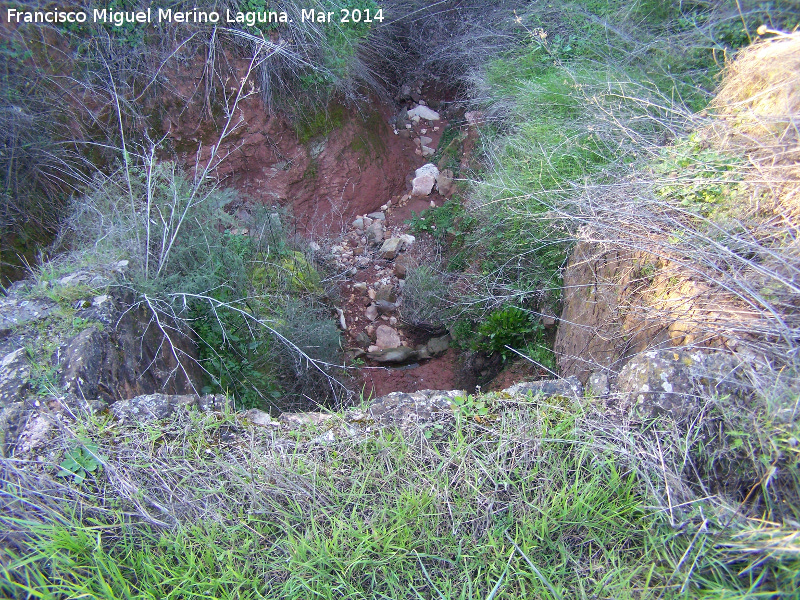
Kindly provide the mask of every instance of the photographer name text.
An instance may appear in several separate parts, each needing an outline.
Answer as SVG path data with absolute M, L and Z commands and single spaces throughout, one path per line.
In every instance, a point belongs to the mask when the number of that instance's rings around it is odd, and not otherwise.
M 7 23 L 32 24 L 46 24 L 101 23 L 121 27 L 131 24 L 175 23 L 194 24 L 238 24 L 247 26 L 288 24 L 294 22 L 286 11 L 234 11 L 227 9 L 223 12 L 198 10 L 181 11 L 161 8 L 153 9 L 149 7 L 145 10 L 133 11 L 120 11 L 112 9 L 95 9 L 90 12 L 54 9 L 43 11 L 27 11 L 10 8 L 6 10 Z M 382 23 L 384 18 L 382 9 L 341 9 L 337 11 L 325 11 L 314 9 L 302 9 L 299 16 L 302 23 L 310 22 L 322 24 L 333 23 Z

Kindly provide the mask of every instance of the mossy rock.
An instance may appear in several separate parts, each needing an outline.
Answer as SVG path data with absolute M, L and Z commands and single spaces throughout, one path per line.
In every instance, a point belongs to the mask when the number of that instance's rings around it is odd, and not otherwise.
M 275 291 L 280 289 L 293 292 L 316 294 L 322 293 L 321 280 L 320 275 L 313 266 L 306 258 L 302 252 L 296 251 L 290 251 L 274 259 L 260 263 L 252 270 L 251 279 L 253 287 L 259 292 Z

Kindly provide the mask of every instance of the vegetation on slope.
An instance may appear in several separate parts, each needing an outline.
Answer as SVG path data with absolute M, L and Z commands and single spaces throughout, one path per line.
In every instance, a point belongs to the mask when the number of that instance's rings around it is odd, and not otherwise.
M 13 597 L 161 598 L 203 594 L 210 597 L 435 598 L 793 598 L 798 590 L 800 498 L 797 366 L 796 195 L 797 35 L 773 33 L 788 22 L 783 6 L 728 12 L 703 4 L 586 2 L 567 7 L 543 6 L 519 15 L 519 46 L 486 66 L 477 88 L 496 102 L 481 107 L 488 124 L 481 146 L 490 168 L 473 191 L 469 211 L 452 204 L 429 214 L 443 243 L 451 246 L 451 271 L 438 278 L 430 267 L 408 278 L 434 291 L 438 306 L 419 304 L 421 318 L 466 324 L 459 330 L 479 333 L 474 343 L 496 351 L 536 343 L 533 319 L 558 300 L 561 269 L 571 244 L 579 240 L 645 250 L 660 259 L 642 271 L 642 279 L 680 282 L 688 267 L 707 286 L 715 303 L 735 314 L 743 304 L 753 311 L 747 325 L 694 313 L 699 346 L 709 345 L 722 329 L 753 357 L 746 367 L 753 389 L 745 403 L 724 397 L 704 398 L 699 412 L 687 421 L 664 417 L 642 422 L 611 413 L 592 398 L 536 400 L 502 395 L 463 398 L 453 416 L 416 431 L 380 430 L 331 442 L 324 430 L 296 431 L 282 440 L 268 431 L 247 429 L 236 415 L 177 414 L 169 423 L 129 428 L 100 417 L 65 427 L 54 462 L 68 473 L 24 459 L 3 461 L 3 593 Z M 162 243 L 149 243 L 147 220 L 121 220 L 138 256 L 141 298 L 156 297 L 166 311 L 181 311 L 181 300 L 198 293 L 212 311 L 226 303 L 231 315 L 279 329 L 281 314 L 243 304 L 241 290 L 274 285 L 271 270 L 283 271 L 285 254 L 269 255 L 259 276 L 201 282 L 187 276 Z M 214 242 L 184 249 L 208 277 L 218 252 L 246 263 L 260 251 L 200 227 L 190 239 Z M 714 70 L 723 68 L 725 53 L 759 35 L 772 39 L 744 53 L 711 105 Z M 135 176 L 118 177 L 128 202 L 169 207 L 132 188 Z M 148 274 L 150 261 L 165 274 L 178 273 L 181 287 L 150 291 L 162 284 Z M 180 199 L 219 192 L 200 177 Z M 315 279 L 290 276 L 285 285 L 313 288 Z M 455 306 L 441 310 L 449 286 L 459 292 Z M 104 252 L 94 239 L 83 252 Z M 180 176 L 161 188 L 180 189 Z
M 420 231 L 434 229 L 449 252 L 438 279 L 452 290 L 447 311 L 442 305 L 440 292 L 433 296 L 440 324 L 447 324 L 472 348 L 483 343 L 473 335 L 489 316 L 512 305 L 529 312 L 535 321 L 546 315 L 559 315 L 563 272 L 572 246 L 582 238 L 611 243 L 625 238 L 627 248 L 644 249 L 646 234 L 622 223 L 651 223 L 653 231 L 664 231 L 663 217 L 641 218 L 655 196 L 666 206 L 684 206 L 688 203 L 723 204 L 716 213 L 737 211 L 746 192 L 732 179 L 745 178 L 743 152 L 758 153 L 756 148 L 715 147 L 702 133 L 716 113 L 707 111 L 723 69 L 739 47 L 759 38 L 759 24 L 769 31 L 797 26 L 797 17 L 790 3 L 738 8 L 732 3 L 678 5 L 656 2 L 585 2 L 535 7 L 516 12 L 517 43 L 499 57 L 488 62 L 473 79 L 480 118 L 481 169 L 460 175 L 473 181 L 465 211 L 442 208 L 429 211 L 411 225 Z M 734 245 L 747 243 L 730 220 L 717 237 L 735 236 Z M 682 248 L 652 248 L 655 255 L 692 250 L 689 233 Z M 681 218 L 672 228 L 692 230 L 695 226 Z M 703 200 L 689 189 L 713 187 Z M 678 189 L 696 199 L 667 197 Z M 424 307 L 425 289 L 411 289 Z M 520 337 L 520 351 L 530 341 Z M 716 260 L 710 254 L 703 262 Z
M 499 394 L 464 398 L 455 414 L 406 432 L 384 429 L 329 441 L 324 428 L 298 429 L 286 440 L 263 428 L 249 429 L 232 414 L 205 416 L 185 412 L 155 426 L 125 427 L 100 417 L 62 438 L 63 449 L 83 448 L 99 462 L 78 480 L 53 478 L 50 470 L 6 461 L 3 521 L 6 544 L 0 588 L 9 597 L 163 598 L 196 595 L 217 598 L 715 598 L 792 597 L 798 585 L 797 532 L 774 521 L 798 518 L 797 507 L 762 480 L 763 465 L 744 459 L 756 441 L 743 436 L 712 440 L 726 403 L 709 402 L 700 420 L 678 423 L 664 417 L 643 430 L 600 414 L 591 400 L 522 398 Z M 755 495 L 769 501 L 761 518 L 748 517 L 746 507 L 728 503 L 724 492 L 756 481 Z M 738 473 L 713 482 L 713 473 L 734 459 Z M 792 451 L 789 442 L 773 436 L 783 451 Z

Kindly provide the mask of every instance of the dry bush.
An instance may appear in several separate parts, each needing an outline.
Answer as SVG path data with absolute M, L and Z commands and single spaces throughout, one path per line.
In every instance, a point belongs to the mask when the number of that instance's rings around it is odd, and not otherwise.
M 800 118 L 800 85 L 798 81 L 800 70 L 800 32 L 790 34 L 779 33 L 774 37 L 761 41 L 743 50 L 727 68 L 724 80 L 712 104 L 729 128 L 727 133 L 736 134 L 738 138 L 734 143 L 743 144 L 753 150 L 773 150 L 773 146 L 783 145 L 788 146 L 798 141 Z

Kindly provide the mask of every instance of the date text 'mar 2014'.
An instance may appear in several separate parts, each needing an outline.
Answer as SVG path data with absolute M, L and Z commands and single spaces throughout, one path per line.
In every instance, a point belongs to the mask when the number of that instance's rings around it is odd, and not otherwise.
M 367 9 L 340 9 L 338 16 L 336 11 L 324 11 L 313 9 L 303 9 L 301 12 L 301 18 L 303 22 L 330 23 L 334 22 L 345 23 L 368 23 L 377 22 L 382 23 L 384 19 L 382 9 L 378 9 L 374 11 Z

